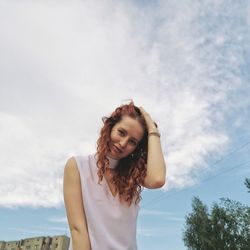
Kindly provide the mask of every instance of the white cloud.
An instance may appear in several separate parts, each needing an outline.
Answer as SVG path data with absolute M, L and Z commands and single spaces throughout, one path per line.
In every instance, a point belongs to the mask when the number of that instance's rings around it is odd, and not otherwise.
M 0 205 L 9 207 L 18 206 L 57 206 L 62 204 L 62 177 L 65 160 L 72 155 L 93 152 L 101 125 L 101 117 L 108 114 L 125 99 L 133 98 L 136 104 L 144 107 L 158 123 L 162 136 L 163 147 L 168 167 L 168 180 L 166 188 L 180 188 L 192 185 L 197 181 L 194 174 L 207 167 L 206 161 L 208 154 L 223 155 L 229 141 L 228 136 L 224 129 L 228 117 L 237 113 L 232 129 L 244 126 L 249 105 L 245 88 L 245 79 L 241 79 L 241 67 L 245 65 L 244 52 L 248 52 L 249 26 L 243 4 L 236 2 L 226 6 L 224 1 L 203 1 L 198 3 L 170 1 L 161 1 L 154 5 L 136 6 L 134 2 L 120 2 L 109 0 L 105 1 L 44 1 L 35 3 L 28 1 L 6 1 L 1 4 L 0 13 L 0 31 L 2 35 L 0 42 L 0 134 L 1 164 Z M 244 107 L 244 112 L 239 112 Z
M 45 235 L 49 234 L 47 232 L 36 229 L 32 228 L 34 229 L 30 229 L 18 227 L 10 227 L 12 228 L 8 228 L 8 230 L 13 231 L 15 231 L 21 233 L 23 235 L 27 235 L 28 233 L 29 237 L 31 236 L 33 236 L 40 237 L 37 235 Z M 16 240 L 18 240 L 17 238 Z
M 26 237 L 28 236 L 25 235 L 29 235 L 28 237 L 33 236 L 34 237 L 45 236 L 49 234 L 53 237 L 53 236 L 61 234 L 68 235 L 69 235 L 69 231 L 67 227 L 54 227 L 48 226 L 50 227 L 34 227 L 26 228 L 18 227 L 14 227 L 6 228 L 11 231 L 15 231 L 20 233 Z
M 175 235 L 176 233 L 176 232 L 169 228 L 164 227 L 160 227 L 148 228 L 144 227 L 146 228 L 138 228 L 137 231 L 138 235 L 140 235 L 146 237 L 160 237 L 164 236 Z
M 169 216 L 173 215 L 173 213 L 165 211 L 154 210 L 142 209 L 140 211 L 140 215 L 149 215 L 158 216 L 162 216 L 166 215 L 164 216 Z
M 173 221 L 178 221 L 183 222 L 185 218 L 177 216 L 175 213 L 166 211 L 155 210 L 141 209 L 139 215 L 140 216 L 148 216 L 146 217 L 153 216 L 160 216 L 161 220 L 164 219 L 162 220 Z M 146 231 L 147 233 L 147 230 Z
M 48 221 L 58 223 L 67 223 L 67 217 L 51 217 L 53 218 L 48 218 Z

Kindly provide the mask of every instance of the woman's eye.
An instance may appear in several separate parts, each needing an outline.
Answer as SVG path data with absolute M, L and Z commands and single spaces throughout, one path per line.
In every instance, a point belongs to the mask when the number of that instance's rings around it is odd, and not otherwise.
M 134 141 L 129 141 L 134 145 L 138 144 Z
M 122 135 L 124 135 L 124 132 L 120 130 L 117 131 Z

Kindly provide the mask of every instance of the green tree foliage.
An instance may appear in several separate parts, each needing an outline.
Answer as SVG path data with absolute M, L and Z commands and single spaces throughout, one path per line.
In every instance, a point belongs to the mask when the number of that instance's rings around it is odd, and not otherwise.
M 186 216 L 186 220 L 183 238 L 184 242 L 188 249 L 193 250 L 250 250 L 250 207 L 241 204 L 241 203 L 233 201 L 229 199 L 221 199 L 219 204 L 215 202 L 212 206 L 210 214 L 207 207 L 199 198 L 195 197 L 192 202 L 192 212 Z
M 210 240 L 207 236 L 211 229 L 211 228 L 207 206 L 203 204 L 201 200 L 200 200 L 196 197 L 194 197 L 192 204 L 192 206 L 193 212 L 189 214 L 186 218 L 186 229 L 184 235 L 184 240 L 185 244 L 188 248 L 189 249 L 210 249 L 211 245 L 211 241 Z
M 246 178 L 244 183 L 248 189 L 248 192 L 250 192 L 250 178 Z

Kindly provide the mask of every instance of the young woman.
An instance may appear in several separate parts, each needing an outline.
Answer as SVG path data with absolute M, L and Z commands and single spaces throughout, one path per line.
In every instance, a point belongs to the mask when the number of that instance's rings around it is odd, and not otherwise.
M 71 234 L 70 249 L 77 250 L 137 250 L 136 235 L 136 226 L 139 204 L 143 187 L 151 189 L 160 188 L 165 184 L 166 168 L 160 141 L 160 134 L 155 123 L 147 112 L 142 107 L 137 108 L 132 101 L 129 104 L 123 105 L 115 109 L 111 116 L 103 118 L 104 125 L 101 131 L 100 136 L 97 142 L 97 153 L 84 156 L 80 156 L 72 157 L 67 161 L 64 172 L 64 198 L 68 221 Z

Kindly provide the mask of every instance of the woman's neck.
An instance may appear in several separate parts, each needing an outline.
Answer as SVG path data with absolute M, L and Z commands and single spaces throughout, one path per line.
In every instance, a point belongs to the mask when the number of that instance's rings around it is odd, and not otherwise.
M 111 169 L 115 169 L 119 161 L 119 160 L 113 158 L 107 155 L 107 157 L 109 161 L 109 168 Z

